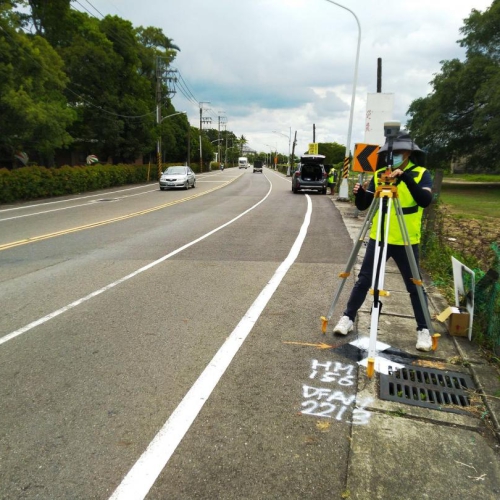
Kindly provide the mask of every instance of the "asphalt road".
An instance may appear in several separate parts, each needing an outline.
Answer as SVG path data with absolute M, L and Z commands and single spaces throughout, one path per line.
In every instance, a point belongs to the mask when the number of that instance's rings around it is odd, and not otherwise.
M 344 269 L 352 244 L 338 211 L 326 195 L 291 193 L 290 180 L 266 168 L 263 175 L 246 170 L 229 169 L 198 176 L 196 190 L 162 192 L 153 184 L 0 208 L 0 483 L 0 499 L 105 499 L 109 498 L 204 499 L 339 498 L 345 489 L 351 426 L 369 424 L 369 414 L 356 399 L 357 363 L 317 344 L 334 340 L 321 334 L 319 317 L 327 312 L 339 272 Z

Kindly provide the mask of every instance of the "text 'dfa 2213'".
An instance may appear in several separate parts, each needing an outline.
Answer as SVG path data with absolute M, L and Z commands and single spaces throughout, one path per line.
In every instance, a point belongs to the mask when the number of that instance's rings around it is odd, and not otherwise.
M 318 383 L 331 385 L 328 387 L 321 387 L 303 384 L 302 393 L 302 414 L 325 418 L 329 418 L 357 425 L 364 425 L 368 423 L 370 418 L 370 413 L 365 407 L 371 402 L 371 398 L 362 401 L 358 401 L 355 394 L 345 394 L 341 388 L 354 386 L 355 366 L 343 364 L 339 362 L 328 362 L 322 363 L 317 360 L 312 360 L 309 379 L 314 380 Z

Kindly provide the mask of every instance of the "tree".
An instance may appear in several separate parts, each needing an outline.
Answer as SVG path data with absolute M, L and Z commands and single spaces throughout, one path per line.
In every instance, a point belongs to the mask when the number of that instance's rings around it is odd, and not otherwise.
M 0 13 L 0 96 L 0 155 L 6 162 L 13 158 L 16 151 L 26 151 L 31 159 L 48 164 L 52 162 L 55 149 L 69 145 L 73 141 L 67 129 L 75 118 L 75 112 L 68 107 L 63 92 L 68 81 L 63 69 L 63 62 L 56 52 L 42 36 L 29 36 L 19 29 L 23 20 L 11 11 L 15 3 L 2 5 Z
M 133 27 L 131 23 L 116 16 L 107 16 L 101 20 L 71 8 L 71 0 L 0 0 L 0 111 L 2 118 L 0 125 L 0 157 L 10 159 L 17 150 L 28 151 L 31 156 L 50 165 L 55 150 L 70 146 L 84 155 L 92 153 L 104 160 L 110 159 L 114 162 L 129 162 L 144 154 L 154 152 L 157 140 L 161 133 L 163 148 L 174 161 L 184 161 L 187 157 L 187 138 L 191 135 L 191 154 L 196 156 L 198 132 L 187 134 L 192 129 L 182 114 L 157 125 L 156 121 L 157 61 L 161 61 L 159 68 L 162 99 L 162 115 L 176 113 L 169 99 L 169 91 L 165 75 L 180 48 L 157 27 Z M 214 147 L 204 135 L 202 145 L 204 160 L 211 161 Z M 241 148 L 247 140 L 242 136 Z M 234 134 L 226 134 L 236 140 Z
M 69 132 L 75 137 L 80 148 L 116 162 L 129 162 L 152 150 L 158 131 L 155 119 L 156 97 L 156 56 L 161 54 L 163 63 L 166 67 L 174 58 L 178 47 L 157 28 L 134 28 L 131 23 L 116 16 L 107 16 L 101 20 L 75 10 L 70 9 L 70 0 L 28 0 L 31 10 L 25 25 L 45 37 L 59 53 L 65 62 L 65 69 L 70 81 L 65 95 L 79 117 Z M 168 95 L 163 81 L 164 95 Z M 164 104 L 169 105 L 166 98 Z
M 27 2 L 20 2 L 24 4 L 27 3 L 30 8 L 30 14 L 24 17 L 26 21 L 25 25 L 32 27 L 36 35 L 44 37 L 54 48 L 61 38 L 61 34 L 67 31 L 66 21 L 71 10 L 70 5 L 70 0 L 27 0 Z
M 339 162 L 343 162 L 345 152 L 345 148 L 346 147 L 334 142 L 332 143 L 318 143 L 318 154 L 325 155 L 325 164 L 332 165 L 338 164 Z
M 500 37 L 500 0 L 494 0 L 490 7 L 483 12 L 474 9 L 460 30 L 464 37 L 459 43 L 466 48 L 466 57 L 464 61 L 456 59 L 442 62 L 441 72 L 437 74 L 431 82 L 432 92 L 427 96 L 412 102 L 407 113 L 410 117 L 407 126 L 418 144 L 428 151 L 428 165 L 446 167 L 453 157 L 466 158 L 468 171 L 487 170 L 500 172 L 500 162 L 496 153 L 500 145 Z
M 244 136 L 245 135 L 240 135 L 242 136 L 238 139 L 240 148 L 240 153 L 242 157 L 243 155 L 243 149 L 245 145 L 246 145 L 248 141 L 247 140 Z

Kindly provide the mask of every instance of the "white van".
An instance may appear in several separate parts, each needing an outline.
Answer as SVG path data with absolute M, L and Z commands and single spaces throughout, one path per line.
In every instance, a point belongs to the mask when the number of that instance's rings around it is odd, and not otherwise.
M 239 157 L 238 160 L 238 167 L 241 168 L 248 168 L 248 158 L 246 157 Z

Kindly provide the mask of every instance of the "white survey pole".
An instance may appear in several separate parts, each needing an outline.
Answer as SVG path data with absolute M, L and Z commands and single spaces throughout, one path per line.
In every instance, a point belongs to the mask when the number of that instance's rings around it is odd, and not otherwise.
M 343 168 L 341 185 L 339 191 L 339 195 L 338 200 L 343 201 L 348 201 L 348 182 L 350 158 L 350 147 L 352 128 L 354 106 L 357 82 L 359 57 L 361 36 L 361 27 L 358 19 L 355 13 L 348 8 L 332 0 L 324 0 L 330 3 L 334 4 L 350 12 L 355 17 L 358 27 L 358 37 L 353 84 L 352 96 L 348 129 L 345 154 Z

